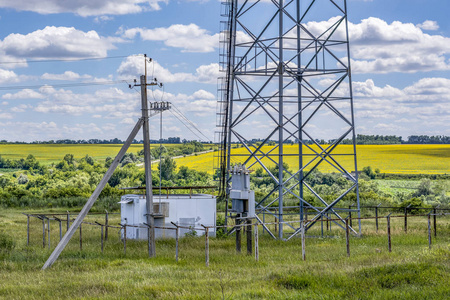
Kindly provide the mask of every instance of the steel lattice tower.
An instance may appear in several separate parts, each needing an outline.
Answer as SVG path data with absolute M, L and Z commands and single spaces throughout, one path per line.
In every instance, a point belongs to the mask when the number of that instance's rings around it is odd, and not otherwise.
M 264 228 L 274 237 L 289 239 L 301 231 L 297 225 L 281 224 L 287 220 L 307 220 L 306 231 L 322 218 L 340 219 L 335 224 L 342 227 L 346 224 L 335 204 L 352 191 L 356 193 L 357 210 L 359 215 L 359 198 L 355 140 L 355 131 L 351 79 L 346 0 L 274 0 L 270 1 L 226 0 L 222 5 L 222 15 L 227 19 L 222 23 L 221 40 L 221 68 L 225 75 L 219 88 L 220 94 L 217 125 L 221 128 L 218 137 L 220 144 L 218 155 L 221 182 L 220 189 L 222 196 L 226 198 L 230 180 L 228 171 L 233 164 L 240 163 L 251 169 L 261 168 L 271 177 L 271 182 L 267 184 L 266 193 L 257 203 L 256 210 L 262 223 L 261 214 L 274 216 L 280 223 L 276 232 L 270 232 L 269 228 Z M 333 198 L 315 190 L 310 181 L 315 169 L 324 167 L 340 173 L 349 183 L 345 192 Z M 353 147 L 339 147 L 344 139 L 353 140 Z M 332 142 L 325 144 L 319 140 L 325 137 Z M 315 214 L 307 218 L 305 209 Z M 234 144 L 240 145 L 239 149 L 231 149 Z M 290 163 L 288 170 L 285 166 L 288 159 Z M 286 147 L 287 143 L 295 146 L 295 152 L 292 146 Z M 314 206 L 311 199 L 320 204 Z

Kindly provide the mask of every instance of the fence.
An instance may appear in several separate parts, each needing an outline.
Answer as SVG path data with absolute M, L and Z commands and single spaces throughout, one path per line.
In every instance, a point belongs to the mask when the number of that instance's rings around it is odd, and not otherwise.
M 260 223 L 253 220 L 245 220 L 242 224 L 239 220 L 235 225 L 221 226 L 203 226 L 194 228 L 177 224 L 172 222 L 173 227 L 157 226 L 152 227 L 158 229 L 175 230 L 175 258 L 178 263 L 180 248 L 179 250 L 180 229 L 184 229 L 200 231 L 204 231 L 205 245 L 205 264 L 209 267 L 210 255 L 210 229 L 214 228 L 216 232 L 221 228 L 225 229 L 232 228 L 231 232 L 235 231 L 236 241 L 236 251 L 241 253 L 241 232 L 243 229 L 247 236 L 247 254 L 253 254 L 253 244 L 255 261 L 259 261 L 259 234 L 261 225 L 264 234 L 264 228 L 271 225 L 278 226 L 281 222 L 272 222 Z M 378 232 L 380 219 L 386 219 L 386 238 L 388 251 L 392 253 L 391 219 L 396 218 L 404 218 L 404 232 L 407 233 L 408 218 L 412 218 L 427 217 L 427 227 L 428 245 L 431 250 L 432 244 L 432 235 L 437 238 L 437 217 L 442 217 L 450 215 L 449 209 L 431 208 L 430 212 L 426 214 L 407 214 L 413 208 L 407 207 L 402 215 L 392 215 L 392 212 L 385 216 L 379 216 L 378 209 L 394 209 L 398 211 L 399 208 L 389 207 L 374 206 L 365 208 L 376 209 L 374 217 L 367 217 L 355 218 L 351 216 L 352 209 L 349 210 L 349 215 L 344 219 L 345 225 L 344 224 L 347 256 L 350 257 L 350 240 L 351 234 L 350 230 L 352 221 L 361 220 L 375 220 L 376 231 Z M 104 250 L 104 245 L 108 238 L 108 229 L 119 229 L 123 234 L 123 249 L 125 256 L 127 249 L 127 228 L 133 227 L 140 228 L 150 228 L 150 225 L 144 223 L 144 226 L 121 224 L 117 226 L 109 224 L 109 217 L 111 214 L 116 215 L 119 213 L 91 213 L 90 216 L 99 216 L 104 215 L 104 223 L 83 221 L 79 228 L 79 246 L 81 251 L 83 248 L 83 236 L 82 231 L 83 225 L 98 226 L 100 229 L 100 246 L 102 254 Z M 59 226 L 59 233 L 60 241 L 62 238 L 62 224 L 65 223 L 68 229 L 72 220 L 70 216 L 76 214 L 67 212 L 66 214 L 29 214 L 23 213 L 27 218 L 27 246 L 30 246 L 30 218 L 36 218 L 42 220 L 42 246 L 51 248 L 50 231 L 50 221 L 56 221 Z M 285 221 L 283 224 L 292 226 L 298 224 L 301 241 L 302 259 L 306 261 L 306 233 L 305 228 L 306 221 Z M 331 230 L 331 224 L 334 222 L 342 222 L 342 219 L 336 218 L 335 219 L 327 217 L 327 229 Z M 323 220 L 321 220 L 322 224 L 322 236 L 323 234 Z

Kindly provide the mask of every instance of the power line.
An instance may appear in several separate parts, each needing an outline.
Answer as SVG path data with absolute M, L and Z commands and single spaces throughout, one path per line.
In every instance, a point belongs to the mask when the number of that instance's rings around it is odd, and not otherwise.
M 198 140 L 202 140 L 202 138 L 195 133 L 190 127 L 189 129 L 189 125 L 188 127 L 185 122 L 182 120 L 176 115 L 171 111 L 173 110 L 169 110 L 170 113 L 172 113 L 172 115 L 176 117 L 184 126 L 196 136 L 200 139 Z
M 16 61 L 1 61 L 0 64 L 21 64 L 36 63 L 40 63 L 61 62 L 67 62 L 88 61 L 95 60 L 114 59 L 123 58 L 133 56 L 141 56 L 141 54 L 134 54 L 136 55 L 117 56 L 97 57 L 84 58 L 64 59 L 52 59 L 36 60 Z
M 76 87 L 92 86 L 107 85 L 111 85 L 123 83 L 126 83 L 126 80 L 119 80 L 115 81 L 110 81 L 88 82 L 84 82 L 68 84 L 47 84 L 39 85 L 17 86 L 0 86 L 0 90 L 13 90 L 32 89 L 51 88 Z
M 190 125 L 202 135 L 206 138 L 207 141 L 211 141 L 198 127 L 183 114 L 176 106 L 172 104 L 173 108 L 175 108 L 175 111 L 181 115 Z

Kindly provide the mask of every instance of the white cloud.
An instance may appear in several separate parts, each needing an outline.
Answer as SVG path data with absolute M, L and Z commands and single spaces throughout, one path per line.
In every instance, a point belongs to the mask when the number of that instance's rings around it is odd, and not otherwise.
M 168 0 L 92 0 L 88 1 L 74 0 L 70 1 L 52 0 L 31 1 L 23 0 L 4 0 L 0 2 L 0 8 L 12 8 L 19 11 L 30 11 L 42 14 L 69 13 L 73 13 L 84 17 L 89 16 L 117 15 L 132 14 L 148 11 L 160 10 L 161 8 L 160 3 L 168 3 Z
M 50 80 L 66 80 L 66 81 L 82 79 L 89 79 L 93 77 L 91 76 L 86 74 L 82 75 L 79 74 L 71 71 L 65 71 L 64 73 L 60 74 L 56 74 L 44 73 L 41 77 L 41 79 Z
M 13 119 L 13 115 L 9 113 L 0 113 L 0 119 Z
M 3 95 L 2 98 L 3 99 L 13 100 L 14 99 L 42 99 L 46 97 L 40 93 L 30 89 L 24 89 L 14 94 L 8 93 Z
M 364 124 L 365 129 L 363 133 L 389 134 L 402 135 L 406 136 L 413 134 L 449 134 L 450 110 L 450 79 L 442 78 L 424 78 L 402 89 L 399 89 L 388 85 L 381 87 L 376 86 L 373 80 L 369 79 L 364 82 L 354 82 L 355 108 L 356 124 Z
M 450 38 L 439 35 L 432 35 L 424 33 L 422 29 L 426 30 L 437 29 L 437 23 L 433 21 L 427 21 L 421 24 L 417 25 L 395 21 L 389 24 L 382 19 L 371 17 L 363 20 L 359 24 L 349 23 L 349 33 L 351 49 L 352 65 L 352 69 L 354 73 L 380 73 L 403 72 L 407 73 L 418 72 L 423 72 L 435 70 L 450 70 L 450 64 L 446 57 L 450 52 Z M 309 22 L 305 25 L 311 32 L 317 35 L 323 32 L 327 29 L 339 19 L 337 16 L 327 21 L 317 22 Z M 346 34 L 342 25 L 335 33 L 333 37 L 339 39 L 344 39 Z
M 136 37 L 139 34 L 142 39 L 148 41 L 162 41 L 167 46 L 171 47 L 182 48 L 184 52 L 213 52 L 219 45 L 219 34 L 215 34 L 211 35 L 207 30 L 201 28 L 195 24 L 184 25 L 180 24 L 175 24 L 165 28 L 162 27 L 153 29 L 139 28 L 134 28 L 118 31 L 125 38 L 131 39 Z
M 17 82 L 19 81 L 19 77 L 15 72 L 8 70 L 0 69 L 0 83 L 10 83 Z
M 438 30 L 439 28 L 439 26 L 436 21 L 427 20 L 421 24 L 418 24 L 417 26 L 422 29 L 427 30 Z
M 215 84 L 217 83 L 217 79 L 220 75 L 218 63 L 214 63 L 207 65 L 202 65 L 197 68 L 195 74 L 185 72 L 173 73 L 159 64 L 157 61 L 154 60 L 148 64 L 148 74 L 149 78 L 157 78 L 158 81 L 163 83 L 180 82 L 193 82 Z M 117 70 L 119 77 L 123 79 L 138 78 L 142 74 L 144 74 L 144 69 L 143 58 L 139 56 L 130 56 L 124 61 L 123 61 Z
M 35 31 L 26 35 L 13 33 L 5 37 L 0 43 L 0 57 L 5 56 L 9 57 L 22 58 L 44 59 L 51 58 L 74 58 L 97 57 L 106 57 L 108 50 L 115 49 L 114 43 L 122 41 L 117 38 L 108 38 L 102 37 L 95 31 L 84 32 L 71 27 L 60 27 L 48 26 L 43 29 Z

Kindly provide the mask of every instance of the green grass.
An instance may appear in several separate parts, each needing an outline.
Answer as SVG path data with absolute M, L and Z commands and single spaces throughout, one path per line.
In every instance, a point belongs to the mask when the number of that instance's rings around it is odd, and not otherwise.
M 175 263 L 175 242 L 171 240 L 158 240 L 156 258 L 149 259 L 146 254 L 146 242 L 127 242 L 127 254 L 123 255 L 123 245 L 119 240 L 117 230 L 111 230 L 103 255 L 100 251 L 100 229 L 83 225 L 83 251 L 79 250 L 77 234 L 52 268 L 43 272 L 40 269 L 52 250 L 42 248 L 42 223 L 34 219 L 31 224 L 32 234 L 31 246 L 26 248 L 26 218 L 15 210 L 5 210 L 0 213 L 0 241 L 14 240 L 15 248 L 0 252 L 0 298 L 9 299 L 65 298 L 140 299 L 144 298 L 159 299 L 344 299 L 447 299 L 450 291 L 450 218 L 438 218 L 438 238 L 433 240 L 433 247 L 429 251 L 427 242 L 426 217 L 410 217 L 408 235 L 403 232 L 403 219 L 392 219 L 392 253 L 387 252 L 386 224 L 385 220 L 380 221 L 380 230 L 376 233 L 373 221 L 363 221 L 363 238 L 351 237 L 351 257 L 347 259 L 344 234 L 334 226 L 329 234 L 335 238 L 308 238 L 306 246 L 306 261 L 301 261 L 301 244 L 298 237 L 286 242 L 274 240 L 260 232 L 260 262 L 255 262 L 253 256 L 235 253 L 233 237 L 225 239 L 210 239 L 210 267 L 205 266 L 204 237 L 181 238 L 179 263 Z M 52 222 L 52 248 L 58 239 L 58 227 Z M 102 217 L 90 217 L 89 221 L 97 220 L 103 222 Z M 317 235 L 321 226 L 317 226 L 311 234 Z M 118 223 L 117 217 L 110 222 Z

